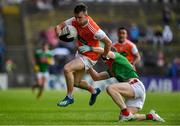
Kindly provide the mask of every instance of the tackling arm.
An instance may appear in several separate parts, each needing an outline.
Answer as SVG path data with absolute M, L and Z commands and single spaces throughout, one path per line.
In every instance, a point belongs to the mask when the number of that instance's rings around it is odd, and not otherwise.
M 82 53 L 86 52 L 91 51 L 95 52 L 99 54 L 103 54 L 104 52 L 104 48 L 100 47 L 95 47 L 84 45 L 82 46 L 81 46 L 78 48 L 81 53 Z M 107 56 L 112 59 L 114 59 L 114 57 L 115 57 L 113 52 L 111 51 L 109 51 Z
M 94 81 L 103 80 L 108 79 L 110 77 L 108 73 L 104 71 L 105 72 L 102 72 L 98 73 L 97 71 L 92 68 L 91 67 L 88 71 L 88 72 Z
M 102 54 L 104 53 L 104 49 L 101 47 L 92 47 L 92 50 L 97 53 Z M 107 55 L 108 58 L 114 59 L 115 57 L 114 53 L 111 51 L 109 51 Z

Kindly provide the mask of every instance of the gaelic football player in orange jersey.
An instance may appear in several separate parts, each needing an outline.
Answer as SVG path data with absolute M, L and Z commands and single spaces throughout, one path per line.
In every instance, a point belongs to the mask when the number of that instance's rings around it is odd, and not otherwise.
M 74 9 L 74 17 L 71 18 L 57 25 L 55 29 L 57 34 L 61 33 L 61 29 L 67 25 L 73 25 L 77 30 L 78 34 L 78 38 L 77 43 L 78 47 L 84 45 L 88 45 L 87 48 L 89 45 L 88 51 L 84 53 L 80 53 L 80 51 L 76 56 L 76 58 L 68 63 L 64 66 L 64 73 L 66 81 L 67 89 L 67 94 L 65 98 L 56 105 L 63 107 L 68 106 L 68 105 L 73 103 L 74 101 L 73 96 L 72 98 L 73 88 L 74 86 L 77 87 L 87 90 L 92 93 L 89 103 L 89 105 L 91 105 L 95 102 L 96 98 L 96 96 L 100 93 L 100 89 L 98 88 L 94 89 L 92 86 L 88 85 L 82 81 L 82 78 L 86 70 L 87 70 L 97 63 L 97 61 L 100 56 L 98 53 L 92 51 L 91 47 L 99 47 L 99 43 L 100 39 L 104 44 L 104 53 L 101 55 L 102 59 L 105 59 L 111 47 L 111 41 L 107 36 L 99 27 L 88 14 L 87 11 L 87 7 L 85 4 L 81 3 L 77 5 L 76 5 Z
M 118 52 L 125 56 L 131 64 L 135 66 L 140 60 L 140 55 L 136 46 L 134 43 L 127 39 L 127 32 L 126 28 L 122 27 L 118 28 L 118 38 L 119 38 L 118 42 L 113 45 L 113 46 L 117 52 Z

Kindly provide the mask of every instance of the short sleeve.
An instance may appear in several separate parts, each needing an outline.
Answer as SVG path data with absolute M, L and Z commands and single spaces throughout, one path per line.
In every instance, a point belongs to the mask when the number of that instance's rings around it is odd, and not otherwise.
M 72 25 L 72 21 L 76 18 L 73 17 L 69 19 L 68 19 L 65 21 L 63 22 L 67 25 Z
M 106 38 L 106 35 L 104 31 L 100 29 L 94 34 L 94 39 L 96 39 L 100 40 L 104 38 L 105 36 Z
M 132 55 L 133 53 L 134 55 L 138 53 L 138 50 L 136 46 L 134 44 L 131 50 L 132 51 Z

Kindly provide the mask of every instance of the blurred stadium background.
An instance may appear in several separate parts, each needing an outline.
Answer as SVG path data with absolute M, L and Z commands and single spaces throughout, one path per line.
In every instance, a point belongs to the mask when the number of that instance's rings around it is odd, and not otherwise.
M 43 41 L 51 44 L 51 49 L 54 51 L 55 55 L 56 64 L 50 67 L 51 76 L 49 81 L 46 86 L 49 89 L 65 89 L 65 84 L 62 73 L 64 64 L 71 60 L 74 56 L 75 51 L 75 47 L 74 43 L 65 43 L 58 40 L 55 36 L 53 29 L 58 23 L 73 16 L 73 8 L 76 3 L 81 1 L 87 4 L 89 14 L 102 28 L 113 42 L 117 41 L 116 31 L 119 26 L 124 26 L 128 28 L 129 32 L 129 38 L 136 43 L 141 55 L 141 63 L 136 67 L 146 87 L 147 91 L 152 92 L 160 91 L 161 92 L 180 92 L 180 13 L 180 0 L 1 0 L 0 3 L 0 90 L 7 90 L 10 88 L 28 88 L 35 82 L 35 75 L 32 62 L 34 50 L 39 48 Z M 101 87 L 103 90 L 105 86 L 103 84 L 108 82 L 96 82 L 101 83 Z M 94 84 L 90 78 L 86 76 L 87 80 Z M 102 68 L 95 67 L 100 71 Z M 106 80 L 110 82 L 112 80 Z

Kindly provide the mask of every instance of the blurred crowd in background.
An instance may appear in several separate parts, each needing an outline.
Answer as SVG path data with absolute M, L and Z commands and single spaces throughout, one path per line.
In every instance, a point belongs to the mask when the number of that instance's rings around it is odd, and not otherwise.
M 122 24 L 118 24 L 117 22 L 107 22 L 99 21 L 98 23 L 106 33 L 112 41 L 114 43 L 118 41 L 117 31 L 118 27 L 122 25 L 128 29 L 128 39 L 129 39 L 136 44 L 138 48 L 141 55 L 141 62 L 137 68 L 141 76 L 142 75 L 156 75 L 167 76 L 171 77 L 180 75 L 180 56 L 177 51 L 171 55 L 166 53 L 170 53 L 166 50 L 173 50 L 172 45 L 178 45 L 179 39 L 174 37 L 177 33 L 173 32 L 175 26 L 176 31 L 180 32 L 180 17 L 179 13 L 174 12 L 170 7 L 166 6 L 161 10 L 162 15 L 161 16 L 161 24 L 157 24 L 155 27 L 148 23 L 145 25 L 138 22 L 130 22 Z M 64 64 L 65 64 L 73 58 L 76 51 L 75 45 L 73 42 L 67 43 L 60 41 L 56 36 L 53 25 L 48 27 L 50 28 L 40 30 L 36 41 L 39 43 L 47 42 L 51 45 L 55 60 L 56 61 L 54 65 L 50 66 L 50 74 L 59 74 L 63 69 Z M 51 11 L 56 8 L 60 8 L 63 6 L 70 4 L 75 1 L 77 2 L 82 0 L 31 0 L 28 4 L 28 9 L 29 13 L 36 13 L 40 11 Z M 16 68 L 14 67 L 16 63 L 15 63 L 10 59 L 6 56 L 6 45 L 4 39 L 4 35 L 6 32 L 3 24 L 4 22 L 2 13 L 0 13 L 0 72 L 6 72 L 11 71 Z M 176 4 L 180 2 L 180 1 L 176 0 L 126 0 L 128 2 L 132 2 L 135 4 L 136 2 L 153 3 L 163 3 Z M 22 4 L 25 0 L 1 0 L 1 7 L 8 5 L 18 4 Z M 114 3 L 119 2 L 124 2 L 125 0 L 84 0 L 82 2 L 97 3 L 110 2 Z M 39 48 L 38 43 L 36 48 L 34 49 Z M 167 57 L 169 56 L 173 57 L 170 59 Z M 176 15 L 176 19 L 174 19 L 174 15 Z M 172 43 L 176 40 L 176 44 Z M 127 18 L 124 22 L 126 22 Z

